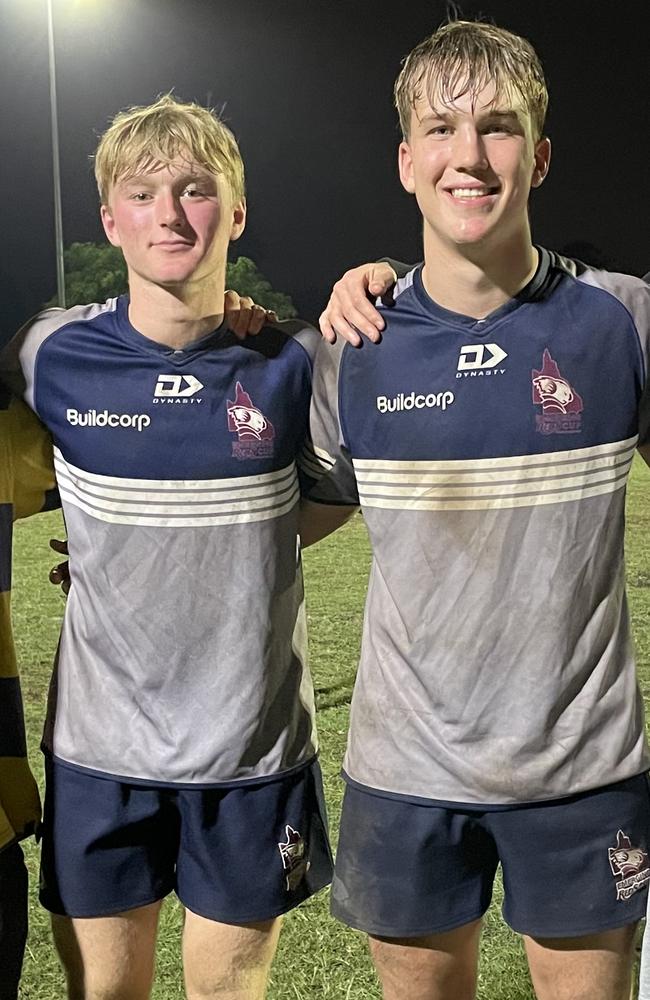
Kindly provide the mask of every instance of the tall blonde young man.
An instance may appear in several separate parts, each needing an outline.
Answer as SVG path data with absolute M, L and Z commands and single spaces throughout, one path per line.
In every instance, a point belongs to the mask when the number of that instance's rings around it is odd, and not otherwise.
M 374 554 L 345 767 L 347 784 L 332 897 L 335 916 L 368 933 L 386 1000 L 470 1000 L 475 996 L 481 919 L 489 904 L 497 864 L 504 870 L 504 917 L 523 937 L 538 1000 L 628 1000 L 635 925 L 645 911 L 650 823 L 642 700 L 636 682 L 624 586 L 623 545 L 625 485 L 636 446 L 650 454 L 650 290 L 640 279 L 598 272 L 532 244 L 527 200 L 549 171 L 550 144 L 544 133 L 547 93 L 540 61 L 527 41 L 492 25 L 458 22 L 446 25 L 415 48 L 405 61 L 395 92 L 403 133 L 398 155 L 401 182 L 416 198 L 423 218 L 424 263 L 396 283 L 394 305 L 377 315 L 358 292 L 372 281 L 383 287 L 381 268 L 364 267 L 342 281 L 323 318 L 324 333 L 383 325 L 381 343 L 369 349 L 323 345 L 317 362 L 312 421 L 314 453 L 324 473 L 310 496 L 332 520 L 330 504 L 362 504 Z
M 66 971 L 70 1000 L 143 1000 L 150 994 L 160 900 L 174 890 L 186 908 L 182 957 L 189 1000 L 258 1000 L 263 996 L 279 930 L 279 916 L 328 883 L 331 869 L 315 736 L 313 693 L 308 669 L 298 530 L 300 487 L 295 461 L 306 431 L 316 333 L 297 324 L 266 326 L 255 339 L 242 344 L 223 321 L 226 248 L 245 228 L 244 170 L 235 139 L 222 122 L 205 109 L 166 96 L 153 105 L 118 114 L 98 145 L 95 163 L 105 235 L 125 253 L 130 294 L 107 303 L 44 313 L 20 333 L 11 350 L 25 398 L 53 433 L 57 475 L 68 529 L 72 586 L 66 610 L 45 735 L 47 772 L 40 899 L 52 911 L 55 940 Z

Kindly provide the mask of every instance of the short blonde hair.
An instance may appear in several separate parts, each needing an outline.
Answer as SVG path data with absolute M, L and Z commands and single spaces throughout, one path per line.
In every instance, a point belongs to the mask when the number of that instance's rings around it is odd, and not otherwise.
M 167 93 L 150 106 L 135 106 L 117 114 L 101 138 L 94 157 L 95 175 L 102 203 L 106 205 L 111 187 L 120 179 L 132 177 L 139 172 L 170 164 L 178 155 L 189 155 L 190 160 L 215 174 L 224 175 L 235 203 L 242 200 L 245 194 L 244 169 L 240 152 L 233 134 L 214 112 L 194 103 L 184 103 Z
M 404 138 L 408 140 L 412 110 L 419 99 L 426 94 L 432 102 L 437 92 L 448 103 L 469 92 L 474 99 L 490 82 L 496 86 L 496 98 L 502 98 L 512 91 L 518 93 L 531 117 L 535 140 L 542 138 L 548 105 L 548 91 L 540 60 L 531 44 L 525 39 L 497 26 L 481 22 L 453 21 L 442 26 L 433 34 L 425 39 L 406 57 L 395 85 L 394 96 Z

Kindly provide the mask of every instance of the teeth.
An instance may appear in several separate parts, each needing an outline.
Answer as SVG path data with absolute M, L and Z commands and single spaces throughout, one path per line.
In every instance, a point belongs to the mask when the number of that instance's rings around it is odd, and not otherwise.
M 453 197 L 460 198 L 476 198 L 485 196 L 490 194 L 490 189 L 462 188 L 456 188 L 451 191 Z

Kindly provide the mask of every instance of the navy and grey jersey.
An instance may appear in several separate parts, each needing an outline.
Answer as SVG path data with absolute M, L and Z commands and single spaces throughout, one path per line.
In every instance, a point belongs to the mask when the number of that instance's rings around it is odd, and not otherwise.
M 304 460 L 305 470 L 318 479 L 309 498 L 321 503 L 362 505 L 373 549 L 359 672 L 354 693 L 345 774 L 358 785 L 418 800 L 498 806 L 563 797 L 630 777 L 648 767 L 641 696 L 637 686 L 624 583 L 623 545 L 625 486 L 637 443 L 650 443 L 650 288 L 637 278 L 591 270 L 542 250 L 537 274 L 523 291 L 485 319 L 477 320 L 442 309 L 427 296 L 419 268 L 398 282 L 395 305 L 382 310 L 387 325 L 380 345 L 320 347 L 315 369 L 311 424 L 313 447 Z
M 25 398 L 53 434 L 57 477 L 68 530 L 72 584 L 65 614 L 45 740 L 57 760 L 99 774 L 166 785 L 207 786 L 264 779 L 304 765 L 316 754 L 313 693 L 306 657 L 306 631 L 301 563 L 297 534 L 300 485 L 295 461 L 307 431 L 313 358 L 319 338 L 315 331 L 293 322 L 269 327 L 241 344 L 224 327 L 184 350 L 173 350 L 141 335 L 130 325 L 126 297 L 100 305 L 45 312 L 20 333 L 8 354 L 18 358 Z

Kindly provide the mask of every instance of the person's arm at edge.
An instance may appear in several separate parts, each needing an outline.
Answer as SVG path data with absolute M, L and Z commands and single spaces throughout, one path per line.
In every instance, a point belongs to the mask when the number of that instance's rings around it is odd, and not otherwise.
M 345 505 L 334 505 L 311 501 L 303 498 L 300 503 L 299 530 L 301 545 L 303 549 L 321 540 L 335 531 L 348 521 L 359 508 L 355 506 Z
M 349 270 L 334 285 L 328 304 L 319 319 L 321 334 L 329 343 L 335 343 L 338 334 L 357 348 L 362 344 L 361 334 L 374 343 L 379 342 L 385 325 L 384 320 L 369 298 L 382 297 L 387 305 L 392 302 L 392 290 L 397 280 L 409 272 L 414 266 L 386 258 L 377 262 L 364 264 Z

